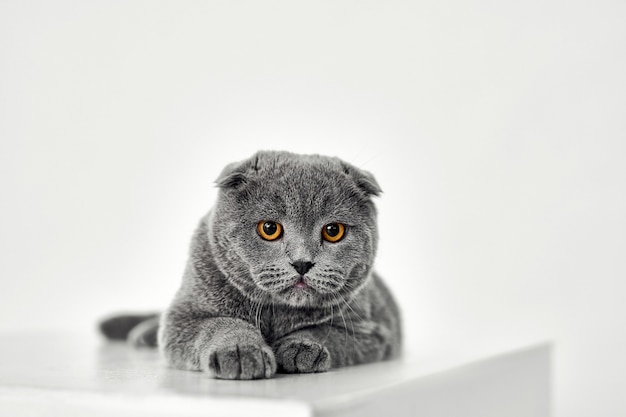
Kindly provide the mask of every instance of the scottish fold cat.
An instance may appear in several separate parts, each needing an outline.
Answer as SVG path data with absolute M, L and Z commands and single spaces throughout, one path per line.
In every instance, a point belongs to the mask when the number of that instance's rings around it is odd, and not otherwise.
M 391 294 L 373 268 L 378 238 L 375 208 L 372 199 L 381 189 L 372 175 L 337 158 L 265 151 L 257 153 L 250 158 L 227 166 L 216 181 L 219 191 L 216 204 L 201 220 L 193 236 L 188 261 L 181 285 L 168 309 L 162 315 L 128 316 L 115 317 L 101 323 L 101 330 L 111 338 L 128 338 L 136 345 L 157 345 L 171 367 L 202 372 L 221 379 L 247 379 L 270 378 L 277 372 L 294 373 L 322 372 L 334 368 L 389 359 L 398 356 L 401 350 L 401 328 L 398 308 Z

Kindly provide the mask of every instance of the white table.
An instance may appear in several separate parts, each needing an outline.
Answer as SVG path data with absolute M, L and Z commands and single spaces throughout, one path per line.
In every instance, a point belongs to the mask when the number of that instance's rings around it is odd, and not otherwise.
M 348 368 L 320 374 L 300 375 L 278 375 L 271 380 L 243 381 L 214 380 L 201 373 L 169 369 L 161 361 L 156 350 L 134 350 L 121 343 L 108 343 L 93 335 L 73 335 L 60 333 L 38 334 L 0 334 L 0 416 L 9 416 L 197 416 L 295 417 L 304 416 L 407 416 L 546 417 L 550 415 L 550 345 L 540 345 L 434 373 L 414 357 L 407 356 L 400 360 Z

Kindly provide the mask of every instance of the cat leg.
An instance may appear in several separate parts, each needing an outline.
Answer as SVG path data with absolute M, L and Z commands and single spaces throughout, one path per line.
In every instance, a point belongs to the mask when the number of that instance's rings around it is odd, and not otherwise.
M 252 379 L 269 378 L 276 373 L 276 363 L 272 350 L 266 343 L 259 330 L 249 323 L 239 319 L 224 317 L 217 318 L 189 319 L 179 321 L 166 319 L 159 342 L 163 353 L 169 364 L 179 369 L 196 370 L 203 371 L 218 379 Z
M 394 354 L 392 348 L 390 331 L 383 326 L 372 322 L 361 322 L 344 327 L 340 326 L 324 325 L 306 328 L 289 334 L 276 341 L 273 345 L 279 370 L 286 373 L 300 373 L 323 372 L 333 368 L 373 362 L 391 358 Z

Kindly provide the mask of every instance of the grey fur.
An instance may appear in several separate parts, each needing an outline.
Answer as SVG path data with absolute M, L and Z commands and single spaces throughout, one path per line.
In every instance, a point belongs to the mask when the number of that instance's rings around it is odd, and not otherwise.
M 220 189 L 216 206 L 201 220 L 192 240 L 189 258 L 181 286 L 167 311 L 161 316 L 157 343 L 168 363 L 175 368 L 204 371 L 216 378 L 229 379 L 270 378 L 277 370 L 289 373 L 321 372 L 333 368 L 388 359 L 398 356 L 401 349 L 401 331 L 399 311 L 391 295 L 381 280 L 372 270 L 378 241 L 375 209 L 371 197 L 380 193 L 380 188 L 372 175 L 338 159 L 315 155 L 299 155 L 283 152 L 259 152 L 247 160 L 228 165 L 216 181 Z M 265 241 L 257 234 L 256 223 L 268 220 L 283 224 L 283 235 L 275 241 Z M 346 225 L 345 237 L 335 244 L 321 238 L 322 226 L 337 221 Z M 303 277 L 308 287 L 304 289 L 294 286 L 302 278 L 291 264 L 298 261 L 315 264 Z M 133 332 L 134 343 L 142 345 L 141 331 Z M 145 329 L 154 332 L 154 322 Z
M 159 318 L 159 313 L 154 313 L 138 314 L 118 314 L 114 316 L 108 317 L 100 321 L 99 326 L 100 332 L 107 338 L 111 340 L 129 340 L 129 335 L 136 327 L 140 327 L 145 330 L 145 328 L 142 323 L 147 322 L 154 323 L 154 320 Z M 141 345 L 149 346 L 149 343 L 141 344 L 143 343 L 137 344 L 131 341 L 131 344 L 136 346 Z M 143 336 L 137 332 L 137 337 L 143 338 Z M 146 341 L 150 340 L 153 338 L 147 337 Z M 152 345 L 156 346 L 156 339 Z

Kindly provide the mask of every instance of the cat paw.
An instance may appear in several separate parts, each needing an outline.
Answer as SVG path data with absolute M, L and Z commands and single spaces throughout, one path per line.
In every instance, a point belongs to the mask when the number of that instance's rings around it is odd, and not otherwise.
M 232 346 L 218 347 L 210 350 L 204 368 L 209 373 L 217 379 L 243 380 L 269 378 L 273 376 L 276 372 L 277 367 L 274 355 L 270 348 L 266 346 L 252 345 L 241 345 L 237 344 Z
M 279 341 L 274 345 L 276 358 L 279 368 L 282 372 L 289 373 L 303 373 L 324 372 L 329 370 L 331 363 L 330 354 L 327 348 L 321 344 L 311 340 L 302 339 L 287 338 Z

